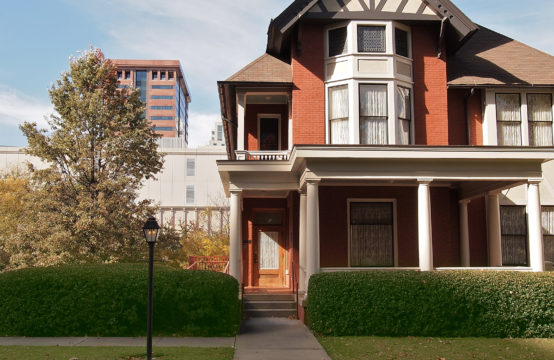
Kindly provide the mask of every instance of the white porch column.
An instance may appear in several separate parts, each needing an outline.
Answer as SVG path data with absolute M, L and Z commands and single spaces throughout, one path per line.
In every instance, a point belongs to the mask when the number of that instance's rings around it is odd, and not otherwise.
M 307 198 L 306 191 L 300 191 L 299 218 L 299 291 L 307 291 L 306 274 L 306 263 L 307 259 L 306 254 L 307 249 L 306 244 L 306 220 Z
M 469 233 L 468 210 L 468 206 L 469 200 L 460 200 L 459 203 L 459 207 L 460 245 L 460 251 L 461 267 L 470 267 L 470 256 Z
M 433 254 L 432 239 L 431 216 L 430 191 L 430 184 L 433 179 L 418 179 L 418 239 L 419 261 L 419 266 L 421 271 L 433 271 Z
M 319 272 L 319 215 L 318 192 L 318 186 L 319 180 L 307 180 L 306 223 L 306 276 L 305 280 L 307 285 L 310 276 Z
M 501 234 L 499 196 L 497 192 L 492 192 L 487 194 L 486 202 L 487 210 L 487 224 L 488 246 L 489 267 L 502 267 L 502 257 Z
M 541 210 L 539 187 L 540 180 L 532 180 L 534 181 L 529 181 L 527 191 L 527 203 L 529 238 L 530 265 L 533 271 L 540 272 L 544 271 L 544 257 L 543 246 Z
M 229 260 L 229 274 L 238 280 L 240 285 L 242 283 L 241 272 L 241 225 L 241 190 L 231 190 L 230 207 L 230 237 Z

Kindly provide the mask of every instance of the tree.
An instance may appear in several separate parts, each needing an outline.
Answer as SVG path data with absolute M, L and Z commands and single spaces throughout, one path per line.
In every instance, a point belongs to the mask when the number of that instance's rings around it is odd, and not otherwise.
M 70 59 L 70 70 L 63 73 L 48 92 L 57 114 L 49 116 L 49 130 L 38 129 L 36 123 L 25 123 L 20 127 L 28 141 L 27 153 L 40 158 L 51 166 L 45 169 L 30 168 L 32 179 L 40 192 L 38 208 L 55 227 L 56 231 L 49 234 L 51 245 L 61 255 L 62 262 L 103 261 L 113 261 L 136 258 L 142 252 L 143 240 L 140 229 L 147 214 L 153 212 L 148 201 L 137 202 L 137 192 L 143 180 L 151 177 L 159 171 L 163 164 L 163 157 L 157 150 L 157 136 L 150 127 L 144 114 L 145 108 L 139 97 L 139 90 L 119 89 L 115 65 L 103 55 L 100 50 L 91 48 L 78 57 Z

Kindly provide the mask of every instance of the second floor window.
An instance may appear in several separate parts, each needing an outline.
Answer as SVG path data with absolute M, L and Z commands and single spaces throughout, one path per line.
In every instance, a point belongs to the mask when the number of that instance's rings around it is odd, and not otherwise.
M 517 146 L 521 145 L 521 112 L 520 108 L 521 104 L 520 98 L 520 94 L 496 94 L 497 135 L 499 146 Z
M 552 107 L 552 94 L 527 94 L 527 103 L 529 127 L 529 146 L 553 146 L 553 141 L 552 124 L 553 120 Z
M 347 37 L 347 29 L 348 28 L 344 27 L 329 30 L 328 34 L 329 44 L 329 57 L 333 56 L 345 54 L 348 52 Z
M 385 30 L 385 26 L 358 26 L 357 32 L 358 38 L 358 52 L 372 52 L 383 53 L 386 51 Z
M 195 176 L 195 159 L 191 158 L 188 158 L 186 162 L 186 176 Z
M 388 124 L 387 85 L 364 84 L 360 86 L 360 144 L 388 144 L 388 139 L 387 132 Z
M 331 144 L 347 144 L 349 141 L 349 129 L 348 131 L 349 113 L 348 85 L 341 86 L 337 86 L 329 88 L 329 116 L 330 140 Z
M 186 204 L 189 205 L 194 204 L 195 202 L 195 186 L 193 185 L 186 185 Z
M 398 124 L 398 143 L 403 145 L 410 144 L 411 132 L 411 102 L 410 89 L 403 87 L 398 86 L 397 89 L 397 98 Z

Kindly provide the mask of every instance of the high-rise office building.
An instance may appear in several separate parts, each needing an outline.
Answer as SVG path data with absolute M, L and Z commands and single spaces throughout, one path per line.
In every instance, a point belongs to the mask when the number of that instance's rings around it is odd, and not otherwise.
M 178 60 L 143 60 L 111 59 L 117 67 L 117 74 L 120 87 L 133 87 L 140 88 L 141 100 L 146 103 L 146 116 L 150 121 L 156 132 L 160 134 L 165 138 L 183 138 L 186 146 L 188 142 L 188 105 L 191 101 L 188 87 Z

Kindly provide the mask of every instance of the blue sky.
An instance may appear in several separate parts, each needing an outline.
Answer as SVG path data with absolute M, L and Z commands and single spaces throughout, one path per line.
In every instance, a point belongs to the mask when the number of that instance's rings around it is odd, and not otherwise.
M 214 122 L 220 116 L 216 80 L 223 80 L 263 53 L 265 49 L 266 33 L 270 19 L 276 17 L 293 0 L 206 0 L 202 1 L 180 0 L 34 0 L 3 2 L 0 20 L 0 145 L 26 146 L 26 141 L 16 126 L 27 120 L 45 124 L 44 115 L 50 114 L 53 110 L 48 98 L 47 89 L 68 66 L 69 56 L 92 45 L 102 49 L 109 58 L 180 59 L 192 96 L 190 126 L 191 146 L 204 145 L 209 139 L 209 134 Z M 475 22 L 554 55 L 554 0 L 454 0 L 457 6 Z

